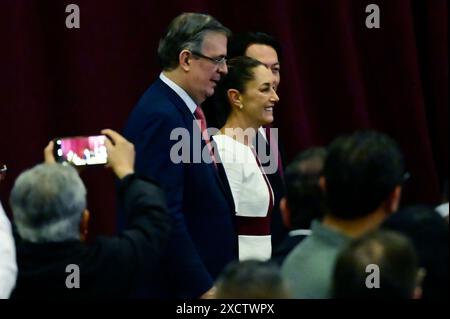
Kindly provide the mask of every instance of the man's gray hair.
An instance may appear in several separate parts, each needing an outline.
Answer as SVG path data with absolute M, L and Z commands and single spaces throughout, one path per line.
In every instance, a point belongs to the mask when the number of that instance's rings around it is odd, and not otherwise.
M 163 69 L 168 71 L 174 69 L 179 65 L 178 58 L 181 51 L 186 49 L 187 50 L 201 52 L 203 41 L 206 34 L 210 32 L 215 32 L 222 33 L 228 37 L 231 36 L 231 31 L 210 15 L 195 13 L 183 13 L 175 18 L 170 24 L 165 34 L 159 43 L 158 52 L 159 61 Z
M 79 226 L 82 213 L 86 206 L 86 189 L 77 172 L 73 167 L 56 164 L 40 164 L 22 173 L 16 180 L 10 196 L 10 201 L 17 230 L 22 239 L 35 243 L 58 242 L 69 240 L 80 240 Z

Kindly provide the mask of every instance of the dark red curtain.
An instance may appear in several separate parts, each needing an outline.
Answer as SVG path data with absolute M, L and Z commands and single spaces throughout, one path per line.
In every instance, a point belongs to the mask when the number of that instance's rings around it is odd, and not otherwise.
M 7 179 L 0 187 L 0 198 L 5 205 L 14 180 L 22 170 L 42 161 L 42 150 L 49 140 L 57 136 L 92 135 L 107 127 L 121 130 L 131 109 L 159 72 L 156 57 L 158 40 L 172 18 L 184 11 L 192 11 L 210 13 L 235 32 L 251 30 L 272 33 L 283 45 L 280 103 L 276 111 L 277 123 L 288 161 L 298 152 L 311 146 L 328 144 L 336 136 L 364 128 L 376 129 L 389 134 L 398 141 L 406 157 L 407 166 L 412 177 L 405 188 L 404 203 L 438 203 L 441 197 L 442 185 L 448 177 L 448 3 L 444 0 L 417 1 L 401 0 L 344 0 L 328 1 L 270 0 L 248 1 L 172 0 L 162 1 L 140 0 L 69 0 L 3 0 L 0 4 L 0 157 L 9 167 Z M 88 168 L 81 174 L 87 185 L 89 205 L 92 215 L 91 233 L 113 233 L 116 225 L 115 189 L 113 174 L 102 167 Z M 78 4 L 81 14 L 81 29 L 67 29 L 65 7 L 71 3 Z M 378 4 L 380 11 L 380 29 L 368 29 L 365 24 L 367 4 Z

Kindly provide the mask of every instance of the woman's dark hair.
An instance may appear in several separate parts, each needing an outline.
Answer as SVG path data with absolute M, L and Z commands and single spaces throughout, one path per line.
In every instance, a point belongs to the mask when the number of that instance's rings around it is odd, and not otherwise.
M 288 166 L 285 171 L 285 176 L 286 194 L 287 202 L 291 212 L 291 224 L 293 229 L 309 229 L 312 221 L 315 219 L 320 219 L 325 215 L 328 210 L 326 205 L 323 191 L 319 188 L 319 180 L 323 173 L 323 168 L 327 153 L 327 149 L 320 147 L 314 147 L 301 152 Z
M 228 99 L 228 89 L 235 89 L 242 93 L 246 92 L 244 91 L 247 83 L 254 79 L 254 69 L 259 66 L 264 66 L 264 64 L 252 58 L 244 56 L 240 56 L 229 60 L 227 64 L 228 68 L 228 73 L 223 78 L 216 89 L 215 100 L 215 113 L 217 120 L 218 128 L 223 127 L 231 111 L 231 108 Z

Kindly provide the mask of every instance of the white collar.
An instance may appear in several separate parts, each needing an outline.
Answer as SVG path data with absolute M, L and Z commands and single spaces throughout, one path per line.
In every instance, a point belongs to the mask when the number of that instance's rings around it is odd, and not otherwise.
M 293 230 L 289 232 L 289 236 L 296 236 L 300 235 L 309 236 L 311 234 L 311 230 L 309 229 L 295 229 L 297 230 Z
M 449 216 L 449 202 L 442 204 L 437 207 L 436 206 L 436 211 L 444 218 L 448 216 Z
M 160 75 L 160 79 L 172 89 L 185 103 L 188 108 L 193 115 L 195 111 L 197 107 L 197 106 L 193 99 L 187 94 L 187 92 L 174 82 L 171 80 L 161 72 Z
M 267 138 L 265 128 L 261 126 L 261 127 L 258 128 L 259 133 L 263 136 L 263 137 L 267 142 Z

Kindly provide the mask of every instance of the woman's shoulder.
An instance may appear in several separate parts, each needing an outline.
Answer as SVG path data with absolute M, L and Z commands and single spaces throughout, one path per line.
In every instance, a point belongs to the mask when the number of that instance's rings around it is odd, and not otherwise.
M 238 161 L 240 162 L 244 160 L 249 158 L 252 153 L 251 148 L 235 140 L 231 137 L 223 134 L 219 135 L 214 135 L 213 138 L 216 144 L 216 146 L 222 157 L 226 155 L 228 159 L 231 157 L 234 161 Z
M 223 148 L 229 150 L 237 151 L 245 153 L 250 152 L 251 154 L 251 148 L 248 146 L 244 144 L 237 141 L 231 137 L 227 135 L 223 134 L 213 135 L 213 139 L 216 143 L 218 148 Z

